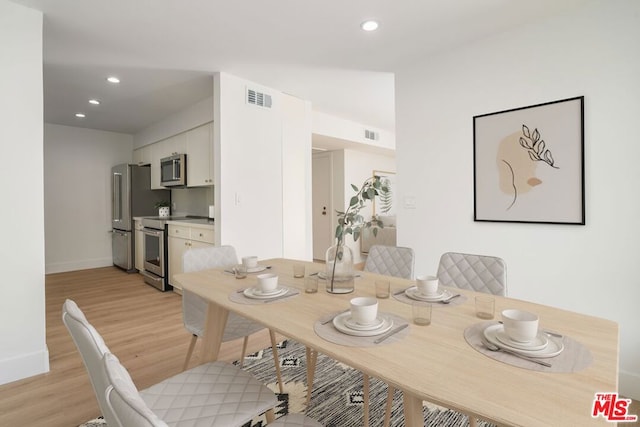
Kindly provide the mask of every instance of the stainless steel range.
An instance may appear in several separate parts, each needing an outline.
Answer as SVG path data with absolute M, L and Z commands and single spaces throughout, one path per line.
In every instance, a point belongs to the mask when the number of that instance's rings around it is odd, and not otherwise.
M 168 227 L 167 222 L 171 220 L 176 220 L 187 219 L 187 217 L 144 217 L 142 220 L 144 239 L 144 271 L 140 272 L 143 274 L 145 282 L 153 286 L 162 291 L 167 291 L 173 288 L 168 282 Z

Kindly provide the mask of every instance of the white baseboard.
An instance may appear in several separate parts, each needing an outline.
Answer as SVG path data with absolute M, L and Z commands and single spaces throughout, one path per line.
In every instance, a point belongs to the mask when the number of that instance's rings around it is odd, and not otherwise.
M 19 380 L 43 373 L 49 372 L 49 354 L 46 346 L 43 350 L 36 352 L 21 355 L 7 359 L 0 360 L 0 385 Z
M 640 375 L 633 373 L 625 371 L 619 371 L 619 394 L 624 396 L 627 398 L 631 398 L 637 401 L 640 401 Z
M 111 257 L 107 258 L 104 258 L 72 261 L 59 263 L 45 263 L 45 274 L 59 273 L 64 272 L 96 268 L 108 267 L 113 265 L 113 261 Z

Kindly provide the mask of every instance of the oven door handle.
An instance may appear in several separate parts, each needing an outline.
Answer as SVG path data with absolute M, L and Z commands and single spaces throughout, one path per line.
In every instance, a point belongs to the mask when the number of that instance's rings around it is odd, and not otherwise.
M 160 237 L 162 232 L 160 231 L 155 231 L 157 230 L 143 228 L 142 231 L 144 234 Z

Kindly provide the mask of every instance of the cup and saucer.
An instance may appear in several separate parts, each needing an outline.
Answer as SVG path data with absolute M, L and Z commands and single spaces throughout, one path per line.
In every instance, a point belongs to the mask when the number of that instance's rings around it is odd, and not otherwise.
M 521 310 L 509 309 L 502 312 L 503 324 L 494 324 L 487 327 L 483 332 L 484 337 L 491 343 L 501 348 L 530 357 L 547 358 L 556 356 L 563 351 L 564 345 L 561 339 L 556 339 L 546 334 L 538 329 L 538 315 Z
M 405 295 L 410 298 L 416 300 L 428 302 L 438 302 L 446 299 L 452 296 L 452 294 L 446 290 L 439 288 L 439 279 L 435 276 L 416 276 L 416 285 L 405 290 Z
M 247 298 L 258 299 L 268 299 L 278 297 L 286 294 L 289 290 L 287 287 L 278 287 L 278 276 L 275 274 L 268 273 L 266 274 L 261 274 L 257 276 L 258 285 L 255 287 L 251 287 L 244 290 L 243 293 Z
M 338 331 L 349 335 L 366 337 L 367 336 L 373 336 L 381 334 L 391 329 L 393 325 L 393 320 L 387 316 L 380 315 L 378 312 L 378 303 L 376 298 L 364 297 L 359 297 L 351 299 L 351 310 L 336 316 L 333 320 L 333 324 Z
M 242 263 L 246 269 L 247 273 L 258 273 L 264 271 L 267 267 L 258 264 L 258 257 L 256 256 L 247 256 L 242 258 Z

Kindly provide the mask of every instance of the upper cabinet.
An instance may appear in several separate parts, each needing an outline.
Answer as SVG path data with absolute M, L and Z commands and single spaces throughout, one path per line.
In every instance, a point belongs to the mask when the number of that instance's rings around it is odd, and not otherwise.
M 213 153 L 213 125 L 212 122 L 186 132 L 187 175 L 187 187 L 208 186 L 212 186 L 214 182 L 213 175 L 214 170 Z
M 140 165 L 151 164 L 151 189 L 165 189 L 161 184 L 160 169 L 160 159 L 177 154 L 187 153 L 187 187 L 209 186 L 213 185 L 214 164 L 213 159 L 213 126 L 211 122 L 190 130 L 142 147 L 133 151 L 133 162 Z

